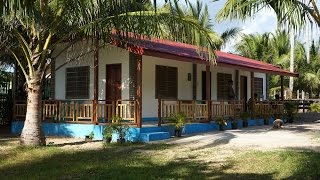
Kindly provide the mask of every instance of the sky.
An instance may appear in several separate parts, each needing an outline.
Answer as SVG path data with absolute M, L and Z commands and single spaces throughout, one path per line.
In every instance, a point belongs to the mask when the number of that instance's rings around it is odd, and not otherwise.
M 261 34 L 265 32 L 269 32 L 274 33 L 277 28 L 277 20 L 276 16 L 274 12 L 270 10 L 262 10 L 258 13 L 252 18 L 248 19 L 245 21 L 239 21 L 235 20 L 233 21 L 227 20 L 223 22 L 219 22 L 219 23 L 215 21 L 215 17 L 217 13 L 223 6 L 226 2 L 226 0 L 219 0 L 215 2 L 212 0 L 202 0 L 203 4 L 207 4 L 209 10 L 210 16 L 214 23 L 214 30 L 220 34 L 229 28 L 236 27 L 241 28 L 241 33 L 248 34 L 252 34 L 256 33 Z M 240 40 L 240 37 L 227 43 L 226 47 L 221 50 L 228 52 L 234 52 L 234 47 L 233 49 L 234 44 Z M 298 36 L 299 40 L 305 43 L 307 41 L 305 37 L 303 30 Z M 319 31 L 313 29 L 311 37 L 319 37 Z M 190 0 L 191 2 L 196 3 L 197 0 Z M 163 4 L 158 1 L 160 5 Z M 320 5 L 319 3 L 316 4 Z M 180 1 L 183 2 L 185 1 Z
M 226 1 L 227 0 L 220 0 L 216 2 L 212 2 L 212 0 L 202 0 L 203 4 L 207 4 L 208 6 L 209 11 L 211 19 L 215 22 L 214 25 L 214 30 L 220 34 L 224 31 L 229 28 L 236 27 L 240 28 L 242 33 L 247 34 L 258 33 L 271 32 L 275 32 L 277 28 L 277 22 L 275 13 L 269 10 L 264 10 L 260 12 L 253 18 L 248 19 L 245 21 L 231 21 L 227 20 L 218 24 L 215 20 L 215 17 L 218 11 L 222 8 Z M 239 42 L 239 38 L 237 39 L 232 41 L 228 43 L 226 47 L 222 50 L 229 52 L 233 52 L 234 50 L 233 46 L 238 40 Z M 190 0 L 195 3 L 196 3 L 196 0 Z

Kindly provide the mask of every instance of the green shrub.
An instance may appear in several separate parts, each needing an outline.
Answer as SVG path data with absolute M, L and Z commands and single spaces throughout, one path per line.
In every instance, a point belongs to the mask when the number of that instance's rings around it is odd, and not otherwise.
M 178 112 L 180 113 L 177 113 L 171 116 L 169 119 L 170 122 L 174 123 L 175 128 L 178 129 L 182 129 L 186 123 L 186 115 L 184 113 Z
M 320 104 L 318 103 L 312 103 L 311 105 L 310 103 L 310 108 L 311 112 L 315 112 L 320 113 Z

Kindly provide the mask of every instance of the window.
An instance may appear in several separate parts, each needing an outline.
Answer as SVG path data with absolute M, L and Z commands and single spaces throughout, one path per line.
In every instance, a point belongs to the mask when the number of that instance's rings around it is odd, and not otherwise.
M 88 99 L 89 97 L 89 66 L 82 66 L 84 67 L 80 67 L 68 68 L 66 70 L 66 98 L 69 99 Z
M 256 78 L 255 76 L 254 81 L 254 93 L 258 95 L 258 99 L 259 98 L 263 95 L 263 78 Z
M 228 99 L 228 83 L 231 79 L 232 81 L 232 74 L 221 73 L 217 73 L 217 99 L 220 100 L 224 100 Z
M 172 67 L 156 65 L 156 85 L 155 89 L 156 93 L 156 98 L 162 98 L 173 99 L 177 99 L 178 83 L 178 76 L 177 69 L 176 67 Z

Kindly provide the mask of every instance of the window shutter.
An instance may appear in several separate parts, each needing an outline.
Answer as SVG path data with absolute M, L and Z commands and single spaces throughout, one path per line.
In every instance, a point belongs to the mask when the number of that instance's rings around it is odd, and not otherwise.
M 69 99 L 88 99 L 89 97 L 89 77 L 90 79 L 89 72 L 89 66 L 84 66 L 82 67 L 67 68 L 66 71 L 66 98 Z
M 218 88 L 217 92 L 217 96 L 218 100 L 224 100 L 228 99 L 228 83 L 231 79 L 232 81 L 232 74 L 221 73 L 217 73 L 217 88 Z
M 254 81 L 254 93 L 258 95 L 258 97 L 262 97 L 260 96 L 263 95 L 263 78 L 256 78 L 255 76 Z
M 157 65 L 156 68 L 156 89 L 155 87 L 156 93 L 156 98 L 159 98 L 175 99 L 177 98 L 178 83 L 178 79 L 177 68 L 175 67 L 170 67 Z

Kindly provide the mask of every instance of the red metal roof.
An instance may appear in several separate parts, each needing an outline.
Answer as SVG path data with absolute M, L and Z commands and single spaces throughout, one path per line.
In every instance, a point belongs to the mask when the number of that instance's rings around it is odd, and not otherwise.
M 197 50 L 200 50 L 196 46 L 188 44 L 166 40 L 156 39 L 150 39 L 144 38 L 146 39 L 134 39 L 135 43 L 138 46 L 138 50 L 141 54 L 166 58 L 177 60 L 188 61 L 196 63 L 207 64 L 209 63 L 207 58 L 200 56 Z M 217 65 L 220 66 L 230 67 L 236 69 L 246 70 L 248 71 L 268 73 L 281 75 L 288 76 L 292 76 L 296 77 L 299 75 L 296 73 L 292 73 L 286 70 L 284 70 L 277 66 L 260 61 L 225 52 L 220 51 L 216 51 L 217 61 Z M 133 49 L 137 48 L 137 47 L 133 48 Z

